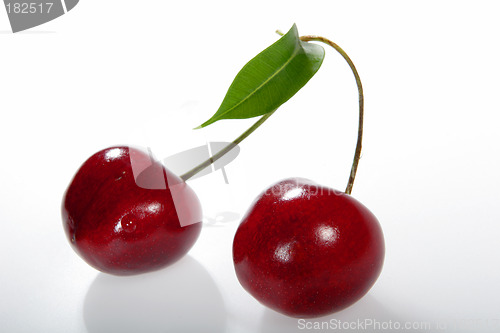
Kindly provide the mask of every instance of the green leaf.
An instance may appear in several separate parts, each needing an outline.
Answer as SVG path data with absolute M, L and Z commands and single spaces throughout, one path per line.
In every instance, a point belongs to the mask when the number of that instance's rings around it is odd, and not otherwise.
M 300 41 L 296 25 L 294 24 L 288 33 L 248 62 L 237 75 L 229 88 L 223 101 L 215 114 L 198 128 L 204 127 L 222 119 L 239 119 L 250 118 L 266 114 L 276 109 L 288 100 L 306 84 L 314 75 L 320 67 L 324 58 L 324 49 L 318 45 Z

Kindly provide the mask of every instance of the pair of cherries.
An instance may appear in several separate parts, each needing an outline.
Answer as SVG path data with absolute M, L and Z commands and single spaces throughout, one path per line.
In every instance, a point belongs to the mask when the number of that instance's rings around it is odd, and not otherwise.
M 242 286 L 261 303 L 285 315 L 302 318 L 323 316 L 340 310 L 354 303 L 367 293 L 381 272 L 384 256 L 384 240 L 380 225 L 375 217 L 366 207 L 349 195 L 301 178 L 293 178 L 276 183 L 257 197 L 242 220 L 233 240 L 233 257 L 236 274 Z M 94 154 L 80 167 L 65 193 L 62 206 L 63 225 L 67 236 L 74 250 L 90 265 L 103 272 L 116 275 L 133 275 L 164 268 L 184 256 L 195 243 L 202 229 L 202 212 L 200 203 L 194 191 L 182 180 L 145 152 L 131 147 L 111 147 Z

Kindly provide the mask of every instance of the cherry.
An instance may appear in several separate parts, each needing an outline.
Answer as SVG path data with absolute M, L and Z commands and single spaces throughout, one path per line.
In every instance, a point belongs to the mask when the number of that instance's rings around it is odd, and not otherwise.
M 91 156 L 79 169 L 67 189 L 62 202 L 62 215 L 65 232 L 74 250 L 90 265 L 103 272 L 118 275 L 131 275 L 160 269 L 176 261 L 186 254 L 196 241 L 201 231 L 202 212 L 198 197 L 185 182 L 151 158 L 149 154 L 137 149 L 123 146 L 104 149 Z
M 381 228 L 376 218 L 366 207 L 349 195 L 343 192 L 324 187 L 306 179 L 292 178 L 277 183 L 261 194 L 254 202 L 246 214 L 236 232 L 233 244 L 233 258 L 237 277 L 242 286 L 261 303 L 277 311 L 289 316 L 306 318 L 327 315 L 347 307 L 365 295 L 375 282 L 381 271 L 384 258 L 384 240 Z

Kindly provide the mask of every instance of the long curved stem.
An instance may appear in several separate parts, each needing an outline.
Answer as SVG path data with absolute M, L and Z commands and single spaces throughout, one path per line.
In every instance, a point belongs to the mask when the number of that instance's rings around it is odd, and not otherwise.
M 207 167 L 212 164 L 231 150 L 237 145 L 241 142 L 252 133 L 270 117 L 276 110 L 265 114 L 255 123 L 242 134 L 237 138 L 217 153 L 202 163 L 191 170 L 179 177 L 185 181 L 192 177 Z
M 332 41 L 324 37 L 311 35 L 301 36 L 300 40 L 307 42 L 312 41 L 316 41 L 324 43 L 329 45 L 332 47 L 345 59 L 354 75 L 356 82 L 358 90 L 359 102 L 359 110 L 358 131 L 357 142 L 352 165 L 348 182 L 345 192 L 347 194 L 351 194 L 357 170 L 361 154 L 362 143 L 363 129 L 364 107 L 364 99 L 363 90 L 360 78 L 356 68 L 351 60 L 344 50 Z

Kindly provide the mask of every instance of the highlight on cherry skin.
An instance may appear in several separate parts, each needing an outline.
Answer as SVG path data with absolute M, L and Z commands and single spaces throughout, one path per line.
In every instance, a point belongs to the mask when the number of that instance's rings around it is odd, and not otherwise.
M 233 258 L 237 277 L 242 286 L 261 303 L 278 312 L 292 317 L 309 318 L 327 315 L 343 309 L 353 304 L 366 294 L 376 281 L 382 269 L 385 250 L 383 234 L 379 223 L 374 215 L 363 205 L 351 196 L 343 192 L 319 185 L 309 180 L 300 178 L 290 178 L 277 183 L 259 195 L 248 210 L 236 232 L 233 243 Z
M 73 249 L 91 266 L 103 272 L 116 275 L 132 275 L 157 270 L 172 264 L 186 254 L 196 241 L 200 233 L 202 224 L 202 212 L 200 203 L 195 193 L 187 184 L 144 151 L 126 146 L 118 146 L 101 150 L 92 156 L 80 167 L 65 192 L 62 204 L 62 215 L 64 230 Z

